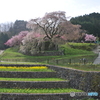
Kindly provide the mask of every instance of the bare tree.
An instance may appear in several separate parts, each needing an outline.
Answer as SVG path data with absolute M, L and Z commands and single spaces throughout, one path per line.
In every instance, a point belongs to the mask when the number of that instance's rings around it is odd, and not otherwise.
M 80 38 L 82 35 L 82 30 L 81 30 L 79 25 L 74 25 L 69 21 L 67 21 L 67 19 L 65 15 L 65 12 L 63 11 L 60 11 L 56 12 L 46 13 L 44 17 L 40 18 L 32 19 L 28 22 L 27 27 L 28 28 L 32 29 L 34 31 L 38 31 L 44 33 L 45 35 L 44 39 L 47 38 L 50 40 L 52 40 L 55 36 L 56 35 L 60 37 L 63 35 L 66 35 L 65 38 L 68 34 L 69 39 L 71 35 L 76 39 L 76 38 Z
M 9 31 L 9 29 L 13 27 L 13 23 L 11 22 L 7 23 L 1 23 L 0 26 L 0 32 L 5 32 Z
M 63 23 L 68 23 L 68 21 L 67 21 L 65 16 L 65 12 L 61 11 L 56 12 L 46 13 L 44 17 L 42 18 L 33 19 L 28 22 L 27 27 L 35 31 L 38 31 L 36 30 L 41 29 L 41 31 L 45 33 L 46 36 L 44 36 L 51 40 L 52 39 L 54 35 L 58 34 L 61 35 L 63 33 L 65 33 L 65 29 L 64 31 L 65 26 L 63 26 Z

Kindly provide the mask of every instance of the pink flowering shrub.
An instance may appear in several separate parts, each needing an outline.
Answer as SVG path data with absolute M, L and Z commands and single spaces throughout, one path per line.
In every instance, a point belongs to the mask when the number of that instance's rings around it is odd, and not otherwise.
M 12 38 L 8 40 L 5 44 L 6 45 L 11 47 L 17 45 L 19 45 L 25 36 L 27 35 L 28 31 L 23 31 L 18 34 L 19 35 L 12 36 Z
M 85 41 L 90 41 L 88 42 L 95 41 L 96 41 L 96 37 L 92 35 L 86 34 L 85 39 Z

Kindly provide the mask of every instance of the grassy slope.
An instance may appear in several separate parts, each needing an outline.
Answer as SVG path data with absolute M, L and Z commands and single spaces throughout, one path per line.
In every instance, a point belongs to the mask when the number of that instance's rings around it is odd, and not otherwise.
M 43 93 L 41 94 L 46 93 L 69 93 L 73 91 L 74 92 L 84 92 L 81 90 L 69 88 L 63 88 L 59 89 L 61 88 L 57 89 L 58 88 L 52 89 L 11 89 L 13 88 L 9 89 L 5 88 L 0 88 L 0 93 Z
M 69 68 L 77 69 L 77 70 L 90 71 L 96 71 L 100 72 L 100 65 L 88 64 L 84 65 L 80 64 L 69 64 L 71 65 L 63 66 L 62 64 L 62 67 Z
M 48 59 L 57 58 L 57 59 L 70 58 L 81 56 L 91 55 L 95 55 L 93 52 L 84 50 L 80 50 L 79 48 L 77 49 L 74 48 L 76 47 L 73 48 L 69 46 L 67 45 L 69 44 L 67 44 L 60 47 L 63 49 L 65 49 L 65 55 L 63 56 L 37 56 L 39 57 L 35 56 L 30 56 L 24 55 L 20 53 L 16 52 L 17 50 L 13 48 L 10 48 L 8 49 L 1 55 L 2 59 L 44 59 L 44 60 Z M 27 89 L 4 89 L 6 88 L 2 89 L 4 88 L 0 89 L 0 92 L 3 93 L 62 93 L 60 92 L 64 93 L 68 93 L 73 91 L 74 92 L 81 92 L 81 90 L 71 89 L 29 89 L 31 90 Z
M 17 53 L 17 48 L 10 48 L 4 51 L 4 53 L 2 55 L 2 59 L 16 59 L 14 58 L 18 59 L 22 59 L 20 58 L 26 59 L 24 58 L 30 59 L 28 58 L 33 59 L 37 59 L 35 58 L 39 59 L 43 58 L 44 60 L 48 58 L 61 58 L 68 57 L 79 56 L 88 55 L 86 54 L 90 55 L 94 55 L 95 54 L 91 51 L 84 50 L 80 49 L 75 49 L 71 47 L 73 45 L 71 44 L 72 45 L 66 44 L 65 45 L 61 45 L 60 48 L 60 49 L 64 49 L 65 51 L 65 55 L 63 56 L 30 56 L 22 54 L 18 52 Z M 77 43 L 78 46 L 80 45 L 82 47 L 81 45 L 85 46 L 84 45 L 88 48 L 89 48 L 89 44 L 88 43 L 86 44 L 82 43 L 84 44 L 80 43 Z M 76 43 L 74 44 L 73 42 L 74 47 L 76 44 Z
M 0 81 L 66 81 L 64 79 L 58 78 L 4 78 L 0 77 Z
M 31 62 L 35 63 L 37 62 L 41 64 L 45 63 L 46 65 L 47 61 L 47 60 L 51 60 L 56 59 L 54 60 L 58 59 L 56 60 L 64 59 L 77 58 L 81 57 L 85 57 L 89 56 L 91 58 L 95 57 L 97 55 L 95 54 L 91 51 L 87 51 L 87 49 L 91 47 L 92 49 L 94 46 L 96 44 L 91 44 L 90 46 L 90 43 L 66 43 L 65 45 L 61 45 L 60 48 L 62 50 L 64 50 L 65 55 L 57 56 L 30 56 L 22 54 L 18 52 L 17 53 L 18 49 L 16 48 L 10 48 L 4 51 L 4 52 L 1 56 L 1 60 L 5 60 L 9 59 L 10 61 L 10 59 L 16 62 L 16 63 L 23 62 L 27 62 L 28 64 L 32 64 Z M 86 50 L 79 49 L 81 46 L 81 48 L 85 47 Z M 78 49 L 74 49 L 77 47 L 78 47 Z M 93 47 L 91 46 L 92 45 L 93 45 Z M 74 46 L 75 48 L 73 48 Z M 5 61 L 4 63 L 6 63 Z M 83 44 L 83 47 L 82 46 Z
M 22 54 L 18 52 L 13 48 L 10 48 L 6 49 L 2 55 L 1 54 L 2 59 L 14 59 L 19 60 L 17 59 L 22 60 L 33 60 L 34 62 L 38 61 L 38 62 L 42 60 L 45 60 L 50 59 L 55 57 L 55 56 L 30 56 Z M 62 57 L 60 56 L 56 56 L 56 59 L 57 58 Z
M 63 45 L 61 45 L 61 48 L 65 50 L 65 54 L 68 55 L 87 55 L 88 54 L 89 55 L 94 54 L 91 50 L 94 48 L 95 44 L 91 44 L 90 46 L 90 43 L 67 43 Z M 91 48 L 91 49 L 89 52 L 88 49 Z M 84 49 L 83 50 L 83 48 L 84 48 Z

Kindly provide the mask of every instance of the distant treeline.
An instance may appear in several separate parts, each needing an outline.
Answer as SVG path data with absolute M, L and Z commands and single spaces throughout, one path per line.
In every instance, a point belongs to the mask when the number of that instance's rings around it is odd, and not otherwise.
M 89 14 L 90 15 L 86 15 L 75 17 L 73 17 L 70 19 L 71 23 L 76 24 L 78 24 L 82 26 L 81 28 L 87 31 L 88 34 L 93 34 L 95 36 L 99 37 L 100 40 L 100 14 L 98 13 L 94 13 L 96 12 Z
M 72 24 L 78 24 L 82 26 L 81 28 L 84 30 L 86 30 L 88 34 L 93 34 L 95 36 L 99 37 L 99 41 L 100 39 L 100 14 L 98 13 L 90 13 L 92 14 L 75 17 L 72 17 L 70 20 Z M 13 36 L 18 34 L 19 32 L 28 30 L 26 27 L 27 21 L 21 20 L 16 20 L 14 23 L 10 22 L 12 23 L 8 23 L 0 24 L 0 49 L 5 49 L 8 47 L 4 45 L 5 42 Z
M 26 31 L 27 30 L 26 27 L 27 22 L 23 20 L 16 20 L 13 24 L 12 22 L 10 23 L 4 23 L 0 24 L 0 50 L 2 50 L 8 48 L 6 45 L 4 45 L 5 42 L 13 36 L 18 34 L 18 33 L 22 31 Z

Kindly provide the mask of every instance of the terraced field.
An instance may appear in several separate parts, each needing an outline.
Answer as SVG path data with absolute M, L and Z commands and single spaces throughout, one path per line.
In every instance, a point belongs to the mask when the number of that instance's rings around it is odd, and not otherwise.
M 80 100 L 79 96 L 74 98 L 70 96 L 70 92 L 82 92 L 84 91 L 70 88 L 70 80 L 66 80 L 61 78 L 57 73 L 57 72 L 50 69 L 49 68 L 49 72 L 48 69 L 46 66 L 28 66 L 21 66 L 17 68 L 15 66 L 15 70 L 14 71 L 14 66 L 6 66 L 7 67 L 5 71 L 5 66 L 1 66 L 0 65 L 0 69 L 3 69 L 0 72 L 0 100 Z M 21 68 L 25 69 L 29 70 L 28 71 L 20 71 L 23 70 Z M 44 71 L 40 71 L 43 67 Z M 35 71 L 32 69 L 36 69 L 37 67 L 37 70 Z M 30 72 L 29 69 L 30 69 L 31 69 Z M 80 99 L 82 100 L 82 98 Z M 8 69 L 10 70 L 7 70 Z

